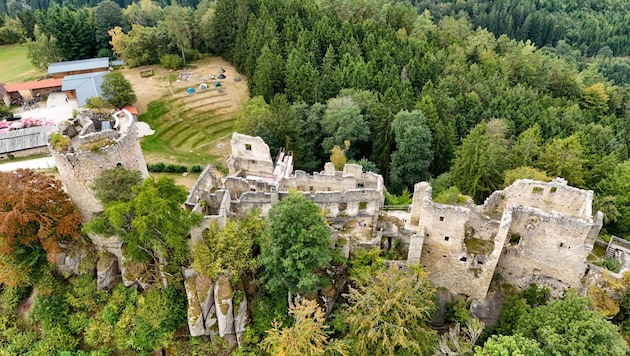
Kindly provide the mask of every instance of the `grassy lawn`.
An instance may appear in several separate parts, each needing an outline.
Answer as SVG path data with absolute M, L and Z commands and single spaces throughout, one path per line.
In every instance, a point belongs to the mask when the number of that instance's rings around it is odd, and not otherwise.
M 139 120 L 147 122 L 156 134 L 142 138 L 141 144 L 147 163 L 156 163 L 160 162 L 184 165 L 199 165 L 216 164 L 217 157 L 209 154 L 208 149 L 210 144 L 218 139 L 228 136 L 233 132 L 234 120 L 227 115 L 219 112 L 226 107 L 222 102 L 221 94 L 214 91 L 208 91 L 201 96 L 190 97 L 182 90 L 177 90 L 174 98 L 168 96 L 163 99 L 149 103 L 147 113 L 140 115 Z
M 0 83 L 15 83 L 24 82 L 37 79 L 46 74 L 45 72 L 35 68 L 27 57 L 27 50 L 26 46 L 20 45 L 8 45 L 4 46 L 0 46 L 0 74 Z

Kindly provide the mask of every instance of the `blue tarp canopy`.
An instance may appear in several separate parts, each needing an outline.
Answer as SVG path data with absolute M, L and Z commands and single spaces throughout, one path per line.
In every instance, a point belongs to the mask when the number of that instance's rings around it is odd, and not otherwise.
M 187 90 L 187 93 L 190 94 L 191 94 L 195 92 L 195 89 L 191 87 L 190 86 Z

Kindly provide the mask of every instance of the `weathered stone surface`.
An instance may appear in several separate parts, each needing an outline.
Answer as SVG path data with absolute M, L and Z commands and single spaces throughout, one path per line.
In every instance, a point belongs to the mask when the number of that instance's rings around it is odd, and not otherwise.
M 121 272 L 123 283 L 128 287 L 134 286 L 136 285 L 141 287 L 142 289 L 147 290 L 151 286 L 152 280 L 150 275 L 147 270 L 147 266 L 142 263 L 130 261 L 125 261 Z
M 506 282 L 519 288 L 526 288 L 532 283 L 543 285 L 550 289 L 552 296 L 558 297 L 568 288 L 579 288 L 586 269 L 586 259 L 593 246 L 594 238 L 601 227 L 599 214 L 593 214 L 592 209 L 593 192 L 568 186 L 565 180 L 558 178 L 548 183 L 529 180 L 519 180 L 503 190 L 495 192 L 481 205 L 477 206 L 469 202 L 463 205 L 449 205 L 436 203 L 431 200 L 432 189 L 427 182 L 416 183 L 408 227 L 416 231 L 417 236 L 410 241 L 409 262 L 423 262 L 434 285 L 447 288 L 453 293 L 466 295 L 478 300 L 485 299 L 494 273 L 498 272 L 505 278 Z
M 437 309 L 432 320 L 431 324 L 436 327 L 441 327 L 445 325 L 446 321 L 446 310 L 447 304 L 453 301 L 453 296 L 449 291 L 442 289 L 438 289 L 437 296 L 437 304 L 436 302 Z
M 96 266 L 97 272 L 97 289 L 107 289 L 112 288 L 116 284 L 122 280 L 121 274 L 119 270 L 118 260 L 116 256 L 106 252 L 101 254 L 98 261 Z
M 236 335 L 238 345 L 241 345 L 242 338 L 244 333 L 246 329 L 246 325 L 248 320 L 248 313 L 247 308 L 248 304 L 247 299 L 244 294 L 240 303 L 234 305 L 234 328 Z
M 219 278 L 214 285 L 214 294 L 216 309 L 216 313 L 218 324 L 219 336 L 224 337 L 229 334 L 234 335 L 233 297 L 234 292 L 227 278 Z
M 188 307 L 187 312 L 187 320 L 189 329 L 191 336 L 199 336 L 206 335 L 206 331 L 204 321 L 198 296 L 195 276 L 185 279 L 184 284 L 187 296 L 187 303 Z
M 489 294 L 485 300 L 474 300 L 471 302 L 470 309 L 472 316 L 477 318 L 484 322 L 486 326 L 496 326 L 499 322 L 502 304 L 503 302 L 503 296 L 500 291 L 496 291 Z
M 210 312 L 211 309 L 214 304 L 214 286 L 213 282 L 209 277 L 202 275 L 198 275 L 195 277 L 196 281 L 196 286 L 198 298 L 201 308 L 201 314 L 204 320 L 204 321 L 211 317 Z

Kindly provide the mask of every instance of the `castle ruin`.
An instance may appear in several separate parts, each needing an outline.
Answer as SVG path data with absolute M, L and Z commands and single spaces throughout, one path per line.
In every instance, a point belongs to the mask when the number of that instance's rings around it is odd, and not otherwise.
M 425 182 L 416 184 L 410 216 L 407 228 L 415 232 L 410 241 L 408 262 L 416 263 L 421 262 L 429 273 L 431 281 L 437 286 L 445 287 L 454 293 L 464 294 L 477 299 L 485 299 L 494 273 L 500 273 L 507 283 L 522 289 L 533 283 L 545 286 L 556 296 L 568 288 L 580 288 L 582 279 L 587 269 L 587 257 L 602 226 L 603 216 L 602 212 L 592 213 L 593 192 L 568 186 L 564 179 L 557 178 L 548 183 L 531 180 L 518 180 L 503 190 L 494 192 L 480 207 L 470 203 L 461 206 L 441 204 L 431 201 L 431 186 Z
M 92 186 L 95 179 L 105 170 L 120 167 L 134 171 L 140 171 L 143 178 L 148 177 L 148 172 L 137 136 L 137 128 L 131 114 L 125 110 L 120 111 L 111 116 L 107 114 L 97 114 L 89 110 L 81 110 L 75 118 L 60 123 L 57 128 L 61 140 L 68 143 L 61 145 L 49 142 L 49 150 L 54 160 L 66 190 L 75 205 L 86 221 L 90 219 L 94 213 L 102 211 L 103 207 L 95 195 Z

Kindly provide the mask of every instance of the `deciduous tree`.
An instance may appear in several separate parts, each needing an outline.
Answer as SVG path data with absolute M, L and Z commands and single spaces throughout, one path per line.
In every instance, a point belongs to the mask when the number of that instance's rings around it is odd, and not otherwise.
M 112 71 L 104 76 L 103 82 L 101 86 L 103 98 L 110 104 L 118 108 L 133 104 L 137 99 L 135 92 L 132 87 L 130 82 L 126 79 L 120 71 Z
M 116 201 L 106 206 L 104 214 L 112 228 L 113 233 L 119 235 L 125 244 L 125 257 L 133 261 L 149 263 L 156 267 L 164 285 L 167 286 L 165 267 L 170 261 L 175 265 L 182 265 L 188 259 L 188 250 L 187 239 L 191 228 L 199 224 L 202 216 L 181 208 L 188 194 L 187 190 L 183 187 L 175 184 L 174 180 L 166 177 L 160 177 L 159 179 L 147 178 L 142 185 L 133 187 L 132 191 L 135 197 L 127 201 Z
M 259 258 L 260 265 L 264 267 L 263 278 L 266 282 L 265 286 L 270 293 L 287 292 L 290 306 L 296 293 L 303 295 L 310 294 L 323 284 L 323 279 L 319 270 L 329 265 L 335 255 L 330 246 L 329 229 L 317 205 L 295 191 L 271 207 L 259 244 L 261 250 Z
M 225 276 L 234 284 L 239 280 L 240 276 L 248 270 L 253 271 L 257 265 L 252 253 L 255 241 L 259 236 L 263 228 L 263 223 L 257 214 L 251 214 L 247 220 L 238 220 L 228 219 L 222 229 L 216 221 L 212 221 L 207 229 L 203 231 L 202 240 L 196 243 L 192 249 L 193 266 L 196 271 L 205 275 L 214 280 L 221 276 Z
M 31 284 L 37 277 L 42 268 L 46 269 L 48 263 L 53 264 L 60 250 L 59 243 L 68 243 L 79 238 L 81 219 L 80 215 L 63 189 L 59 181 L 50 176 L 35 173 L 29 170 L 21 170 L 0 173 L 0 185 L 4 191 L 0 195 L 0 282 L 10 285 Z
M 545 355 L 625 355 L 630 351 L 629 347 L 620 334 L 617 326 L 606 320 L 603 314 L 594 310 L 592 302 L 589 298 L 579 296 L 573 291 L 569 291 L 564 299 L 551 302 L 545 305 L 533 308 L 519 318 L 514 333 L 536 341 L 540 344 Z

